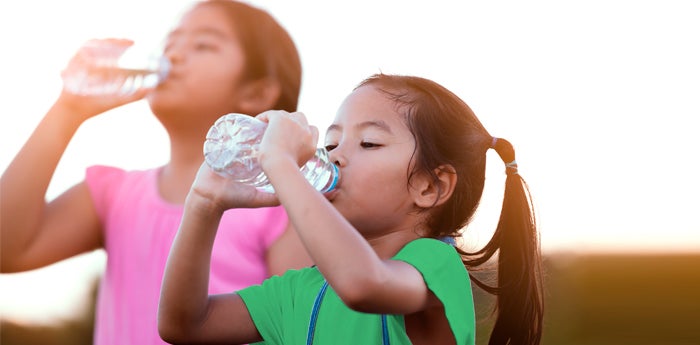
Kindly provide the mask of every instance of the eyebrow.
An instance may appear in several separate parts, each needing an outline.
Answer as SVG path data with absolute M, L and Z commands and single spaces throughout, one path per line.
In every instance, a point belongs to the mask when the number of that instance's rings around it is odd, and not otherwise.
M 386 122 L 382 121 L 366 121 L 358 124 L 353 127 L 360 130 L 368 128 L 376 128 L 382 131 L 387 133 L 392 134 L 393 132 L 390 127 Z M 328 127 L 327 131 L 341 130 L 342 126 L 335 124 L 333 124 Z
M 195 35 L 207 35 L 212 36 L 223 39 L 227 39 L 229 37 L 223 32 L 215 28 L 209 27 L 201 27 L 194 30 L 191 32 Z M 168 35 L 167 35 L 166 39 L 170 39 L 174 38 L 183 34 L 183 30 L 177 29 L 173 31 Z

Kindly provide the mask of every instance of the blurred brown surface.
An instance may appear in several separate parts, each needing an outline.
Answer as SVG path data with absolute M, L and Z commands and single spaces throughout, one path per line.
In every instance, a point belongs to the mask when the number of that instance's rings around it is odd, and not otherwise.
M 699 318 L 700 312 L 700 253 L 692 255 L 676 254 L 622 255 L 592 255 L 570 258 L 553 256 L 548 258 L 547 305 L 549 312 L 545 320 L 545 344 L 622 344 L 671 345 L 700 344 Z
M 564 344 L 569 345 L 700 345 L 700 254 L 670 254 L 612 254 L 548 255 L 545 259 L 545 325 L 542 345 Z M 488 310 L 481 309 L 490 305 L 492 300 L 477 292 L 477 307 L 481 306 L 478 315 L 488 317 Z M 479 325 L 477 344 L 487 344 L 489 323 L 485 321 Z
M 27 345 L 40 344 L 44 345 L 63 344 L 91 344 L 92 340 L 92 320 L 85 319 L 58 323 L 50 326 L 34 325 L 27 325 L 5 320 L 0 321 L 0 344 L 6 345 L 17 344 Z
M 700 253 L 693 254 L 599 254 L 577 255 L 548 255 L 545 259 L 546 285 L 546 303 L 545 328 L 542 345 L 564 344 L 569 345 L 700 345 Z M 37 326 L 13 323 L 4 319 L 0 324 L 0 345 L 32 344 L 53 345 L 69 344 L 73 345 L 90 344 L 92 337 L 92 310 L 81 317 L 51 326 Z M 480 319 L 477 344 L 487 344 L 489 324 L 488 315 L 492 299 L 477 290 L 475 294 Z M 90 294 L 86 299 L 94 299 L 94 294 Z

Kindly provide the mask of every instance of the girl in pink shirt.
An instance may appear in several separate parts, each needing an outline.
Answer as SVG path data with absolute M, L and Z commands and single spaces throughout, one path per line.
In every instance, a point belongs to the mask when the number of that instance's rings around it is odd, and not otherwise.
M 107 267 L 99 288 L 94 335 L 96 344 L 164 344 L 158 335 L 156 319 L 161 280 L 167 255 L 182 215 L 185 198 L 203 160 L 202 146 L 207 130 L 221 115 L 232 112 L 257 114 L 269 109 L 296 110 L 301 81 L 301 63 L 294 43 L 289 35 L 269 13 L 246 4 L 229 0 L 205 0 L 193 6 L 166 39 L 165 53 L 172 65 L 168 78 L 157 87 L 126 96 L 79 96 L 63 91 L 4 173 L 0 182 L 1 243 L 0 272 L 17 272 L 37 268 L 98 248 L 105 248 L 107 255 Z M 74 134 L 87 119 L 146 96 L 152 112 L 167 131 L 170 139 L 170 160 L 163 166 L 143 171 L 126 171 L 115 167 L 95 166 L 88 169 L 85 179 L 49 202 L 45 202 L 45 194 L 55 168 Z M 310 261 L 288 223 L 285 211 L 280 207 L 230 211 L 226 213 L 219 224 L 220 231 L 212 253 L 209 293 L 230 292 L 261 281 L 266 277 L 293 268 L 307 266 Z

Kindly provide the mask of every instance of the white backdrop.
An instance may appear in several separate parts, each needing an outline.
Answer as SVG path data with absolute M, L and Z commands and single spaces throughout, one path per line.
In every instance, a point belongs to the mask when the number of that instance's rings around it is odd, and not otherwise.
M 357 82 L 375 72 L 414 74 L 432 78 L 456 92 L 471 105 L 491 132 L 514 142 L 522 173 L 531 185 L 542 225 L 542 242 L 545 250 L 659 250 L 700 248 L 700 220 L 694 215 L 700 205 L 697 150 L 700 145 L 695 119 L 700 113 L 698 98 L 700 87 L 700 12 L 691 1 L 650 1 L 596 0 L 583 2 L 537 1 L 372 1 L 320 2 L 281 0 L 251 1 L 271 11 L 291 32 L 303 57 L 304 81 L 300 107 L 322 130 L 329 124 L 339 103 Z M 3 171 L 53 101 L 60 87 L 59 71 L 77 46 L 90 37 L 122 36 L 143 40 L 160 39 L 189 0 L 148 1 L 126 0 L 47 0 L 0 3 L 0 37 L 3 47 L 0 57 L 0 167 Z M 62 160 L 49 191 L 51 198 L 82 178 L 86 166 L 99 163 L 135 168 L 154 166 L 168 160 L 165 135 L 143 101 L 89 121 L 80 130 Z M 490 228 L 498 211 L 502 176 L 500 163 L 494 156 L 488 193 L 475 228 Z
M 593 0 L 584 2 L 544 1 L 389 1 L 361 0 L 337 2 L 327 1 L 259 0 L 253 2 L 271 11 L 291 32 L 303 57 L 304 79 L 300 107 L 322 130 L 329 124 L 339 103 L 358 81 L 375 72 L 413 74 L 431 78 L 453 90 L 470 104 L 493 135 L 507 138 L 515 144 L 522 174 L 531 185 L 540 219 L 544 251 L 675 251 L 700 249 L 698 161 L 700 100 L 700 14 L 694 1 Z M 190 0 L 41 0 L 0 2 L 0 169 L 4 170 L 53 101 L 60 88 L 60 70 L 76 48 L 87 38 L 117 36 L 146 40 L 159 39 Z M 129 168 L 145 168 L 161 164 L 168 159 L 166 135 L 149 113 L 146 102 L 135 103 L 89 121 L 78 132 L 58 168 L 47 197 L 52 198 L 83 177 L 84 169 L 91 164 L 111 164 Z M 0 313 L 16 318 L 27 317 L 35 321 L 82 310 L 87 281 L 99 274 L 105 256 L 98 252 L 39 271 L 0 277 Z M 484 241 L 496 222 L 502 190 L 503 168 L 495 154 L 490 161 L 486 195 L 469 239 Z M 41 290 L 51 283 L 52 293 Z

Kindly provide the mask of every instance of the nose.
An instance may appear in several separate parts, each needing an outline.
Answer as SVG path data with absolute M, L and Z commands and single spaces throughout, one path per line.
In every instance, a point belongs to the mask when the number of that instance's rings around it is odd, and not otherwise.
M 168 51 L 165 55 L 167 59 L 172 63 L 170 64 L 177 64 L 181 62 L 182 60 L 182 55 L 171 50 L 172 51 Z
M 182 44 L 172 43 L 164 52 L 165 57 L 172 63 L 170 64 L 180 63 L 184 58 L 184 48 Z
M 342 167 L 346 165 L 346 161 L 344 157 L 338 152 L 337 148 L 330 152 L 329 153 L 330 159 L 333 163 L 334 164 L 339 167 Z

